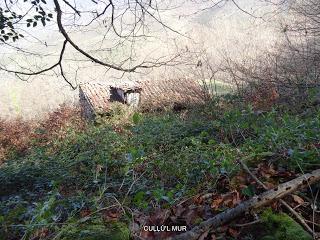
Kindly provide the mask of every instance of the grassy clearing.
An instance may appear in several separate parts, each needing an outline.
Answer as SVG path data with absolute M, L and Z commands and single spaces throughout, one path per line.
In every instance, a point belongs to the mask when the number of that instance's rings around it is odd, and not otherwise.
M 217 80 L 205 80 L 205 81 L 200 84 L 212 95 L 217 96 L 219 96 L 229 94 L 231 94 L 235 89 L 234 85 L 221 81 Z
M 63 137 L 49 137 L 33 136 L 27 147 L 28 151 L 21 155 L 18 148 L 12 148 L 5 154 L 6 158 L 0 170 L 0 201 L 0 239 L 130 239 L 129 227 L 136 212 L 147 214 L 153 213 L 157 209 L 168 209 L 183 200 L 202 193 L 238 190 L 243 197 L 250 196 L 254 190 L 249 186 L 241 186 L 236 182 L 227 186 L 220 186 L 218 180 L 225 177 L 232 182 L 240 171 L 236 159 L 244 159 L 249 165 L 272 164 L 277 171 L 288 171 L 299 172 L 319 168 L 320 146 L 320 109 L 311 109 L 303 113 L 293 113 L 274 109 L 269 112 L 257 112 L 249 107 L 235 107 L 221 108 L 221 99 L 193 110 L 177 113 L 172 112 L 152 113 L 132 113 L 126 116 L 125 121 L 119 121 L 126 112 L 118 109 L 112 115 L 93 124 L 79 128 L 79 121 L 74 121 L 59 127 L 59 134 L 63 133 Z M 35 129 L 44 135 L 57 135 L 45 126 Z M 271 181 L 266 177 L 261 176 L 261 180 Z M 277 177 L 276 182 L 283 181 Z

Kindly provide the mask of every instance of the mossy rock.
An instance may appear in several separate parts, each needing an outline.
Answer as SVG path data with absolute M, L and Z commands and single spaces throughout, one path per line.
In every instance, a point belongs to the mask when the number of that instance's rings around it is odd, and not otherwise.
M 127 225 L 123 223 L 119 222 L 114 222 L 116 223 L 111 223 L 106 226 L 104 225 L 84 225 L 72 226 L 74 227 L 68 226 L 68 229 L 64 229 L 64 233 L 62 235 L 61 240 L 75 240 L 73 239 L 82 240 L 107 240 L 105 239 L 112 240 L 129 240 L 130 238 L 130 231 Z
M 262 215 L 262 219 L 266 226 L 268 231 L 268 235 L 263 237 L 262 240 L 312 240 L 312 236 L 303 229 L 299 224 L 294 221 L 291 217 L 284 213 L 276 214 L 271 211 L 270 209 L 265 211 Z

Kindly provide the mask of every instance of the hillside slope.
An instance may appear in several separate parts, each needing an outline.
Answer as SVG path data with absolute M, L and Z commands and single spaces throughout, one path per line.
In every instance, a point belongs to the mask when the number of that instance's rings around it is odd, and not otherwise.
M 254 111 L 251 107 L 231 105 L 230 99 L 223 103 L 230 106 L 226 109 L 215 101 L 209 104 L 179 113 L 169 112 L 143 114 L 129 111 L 121 105 L 115 105 L 107 118 L 100 119 L 94 124 L 83 124 L 73 113 L 68 115 L 63 111 L 52 114 L 49 120 L 31 131 L 19 132 L 12 131 L 13 127 L 7 128 L 5 134 L 22 134 L 10 145 L 5 145 L 6 137 L 0 143 L 7 150 L 0 169 L 0 226 L 0 239 L 129 239 L 139 235 L 145 239 L 163 239 L 176 233 L 170 232 L 147 232 L 142 229 L 146 225 L 183 225 L 189 229 L 214 215 L 264 191 L 259 184 L 251 179 L 238 165 L 238 159 L 242 159 L 250 168 L 268 187 L 272 188 L 301 174 L 319 168 L 320 110 L 314 108 L 298 113 L 277 109 L 263 113 Z M 292 222 L 285 217 L 279 218 L 269 214 L 261 218 L 279 222 L 285 227 L 276 230 L 269 229 L 266 225 L 254 226 L 261 231 L 247 229 L 240 224 L 255 220 L 250 214 L 236 220 L 238 227 L 231 225 L 221 229 L 214 230 L 209 234 L 226 239 L 247 239 L 251 236 L 259 239 L 277 230 L 281 236 L 295 236 L 310 238 L 302 229 L 294 230 L 295 235 L 287 231 Z M 317 212 L 312 218 L 312 208 L 307 204 L 302 206 L 303 199 L 311 198 L 309 189 L 302 191 L 288 202 L 307 220 L 319 222 L 320 217 Z M 279 210 L 280 206 L 275 204 L 272 209 Z M 20 149 L 22 142 L 26 148 Z M 290 221 L 289 225 L 281 221 Z

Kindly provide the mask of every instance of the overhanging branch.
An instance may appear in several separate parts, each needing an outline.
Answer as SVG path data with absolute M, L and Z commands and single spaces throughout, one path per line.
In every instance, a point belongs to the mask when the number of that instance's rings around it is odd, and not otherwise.
M 52 65 L 51 66 L 41 70 L 33 72 L 33 71 L 28 72 L 18 71 L 7 69 L 3 67 L 0 67 L 0 70 L 6 71 L 7 72 L 16 74 L 21 75 L 29 76 L 38 75 L 54 69 L 56 67 L 60 65 L 62 61 L 66 46 L 67 42 L 66 39 L 63 43 L 62 49 L 61 49 L 59 58 L 58 62 Z
M 70 44 L 73 48 L 86 57 L 92 61 L 103 66 L 116 70 L 126 72 L 133 72 L 137 70 L 139 68 L 151 68 L 155 67 L 160 64 L 159 63 L 155 63 L 150 65 L 145 64 L 145 62 L 142 63 L 135 66 L 131 68 L 124 68 L 120 66 L 104 62 L 98 59 L 87 52 L 78 46 L 70 37 L 64 28 L 63 24 L 62 23 L 62 11 L 58 0 L 53 0 L 56 9 L 57 15 L 57 21 L 58 27 L 61 33 L 64 37 Z

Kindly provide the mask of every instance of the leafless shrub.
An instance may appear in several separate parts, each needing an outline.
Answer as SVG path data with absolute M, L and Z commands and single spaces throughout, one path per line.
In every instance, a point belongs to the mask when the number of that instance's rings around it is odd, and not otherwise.
M 267 51 L 255 58 L 249 58 L 240 62 L 228 57 L 225 58 L 225 62 L 224 71 L 228 73 L 236 85 L 239 92 L 257 108 L 270 108 L 275 102 L 284 102 L 292 104 L 297 104 L 308 98 L 311 89 L 319 88 L 320 64 L 320 53 L 319 49 L 320 31 L 320 2 L 309 0 L 295 1 L 288 10 L 288 20 L 281 23 L 284 40 L 276 45 L 274 49 Z

